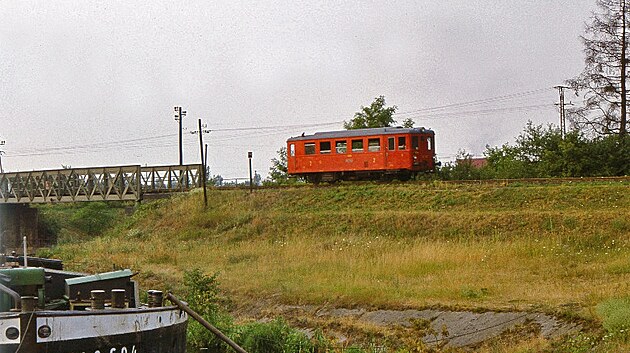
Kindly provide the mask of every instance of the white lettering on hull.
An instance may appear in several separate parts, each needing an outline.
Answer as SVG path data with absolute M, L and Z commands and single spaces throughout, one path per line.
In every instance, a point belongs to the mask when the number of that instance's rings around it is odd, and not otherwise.
M 105 348 L 101 350 L 96 350 L 92 353 L 108 353 L 106 352 L 113 353 L 137 353 L 136 345 L 132 345 L 129 349 L 125 346 L 118 348 Z M 91 351 L 83 351 L 79 353 L 91 353 Z

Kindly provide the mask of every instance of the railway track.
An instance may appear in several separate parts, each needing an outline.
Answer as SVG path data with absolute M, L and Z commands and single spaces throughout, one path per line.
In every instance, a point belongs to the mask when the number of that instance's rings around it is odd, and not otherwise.
M 288 185 L 267 185 L 254 187 L 255 190 L 274 189 L 303 188 L 319 188 L 334 187 L 352 185 L 376 185 L 380 184 L 385 185 L 433 185 L 437 184 L 450 185 L 491 185 L 504 186 L 524 184 L 549 185 L 560 184 L 587 183 L 601 182 L 602 183 L 630 183 L 630 176 L 621 176 L 619 177 L 581 177 L 559 178 L 534 178 L 512 179 L 463 180 L 421 180 L 401 182 L 402 181 L 360 181 L 333 183 L 323 183 L 316 185 L 308 183 L 299 183 Z M 220 186 L 210 187 L 214 190 L 248 190 L 251 188 L 247 185 L 242 186 Z

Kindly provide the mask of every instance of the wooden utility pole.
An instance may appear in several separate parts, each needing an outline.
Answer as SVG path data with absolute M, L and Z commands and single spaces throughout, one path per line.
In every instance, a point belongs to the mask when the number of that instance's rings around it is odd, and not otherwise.
M 208 152 L 207 154 L 208 149 L 208 145 L 206 142 L 205 146 L 204 157 L 204 167 L 207 168 L 207 162 Z
M 2 151 L 0 148 L 0 173 L 4 173 L 2 165 L 2 161 L 1 159 L 3 154 L 5 153 L 3 149 Z M 4 146 L 5 145 L 5 141 L 3 140 L 1 141 L 0 142 L 0 146 Z
M 561 135 L 562 139 L 564 139 L 566 135 L 566 117 L 564 95 L 564 89 L 570 88 L 566 86 L 557 85 L 559 86 L 554 86 L 554 88 L 557 88 L 559 93 L 560 100 L 558 104 L 560 109 L 559 108 L 560 114 L 560 127 Z
M 179 122 L 179 165 L 183 165 L 183 147 L 182 136 L 183 128 L 182 123 L 183 117 L 185 117 L 187 113 L 186 111 L 183 111 L 181 106 L 175 106 L 174 109 L 175 113 L 174 118 L 175 116 L 175 120 Z
M 252 160 L 253 154 L 250 150 L 248 153 L 249 167 L 249 179 L 250 193 L 254 192 L 253 191 L 253 185 L 252 166 Z
M 202 120 L 198 118 L 198 126 L 199 132 L 198 130 L 199 135 L 200 151 L 202 167 L 201 179 L 202 183 L 204 203 L 204 208 L 207 208 L 207 202 L 206 179 L 206 165 L 204 155 L 203 133 L 204 131 L 202 128 Z

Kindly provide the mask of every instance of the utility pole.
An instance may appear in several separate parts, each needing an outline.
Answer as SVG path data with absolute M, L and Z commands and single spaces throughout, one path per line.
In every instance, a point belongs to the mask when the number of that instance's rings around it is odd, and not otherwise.
M 208 149 L 208 145 L 206 142 L 205 146 L 204 159 L 204 164 L 206 167 L 207 169 L 207 160 L 208 152 L 207 154 Z
M 175 120 L 179 122 L 179 165 L 183 165 L 183 150 L 182 133 L 183 129 L 182 124 L 183 117 L 185 117 L 187 113 L 186 111 L 183 111 L 181 106 L 176 106 L 174 107 L 175 115 L 174 113 Z
M 252 160 L 253 154 L 250 150 L 248 153 L 249 167 L 249 179 L 250 193 L 254 192 L 253 191 L 253 185 L 252 166 Z
M 560 117 L 560 125 L 561 135 L 562 139 L 564 139 L 566 135 L 566 118 L 565 105 L 572 105 L 571 103 L 567 104 L 565 104 L 564 97 L 564 89 L 566 89 L 570 87 L 559 85 L 558 86 L 554 86 L 554 88 L 557 88 L 559 93 L 559 97 L 560 101 L 555 105 L 559 105 Z
M 3 149 L 0 149 L 0 173 L 4 173 L 2 165 L 2 161 L 1 158 L 4 153 L 5 153 Z M 1 140 L 0 142 L 0 148 L 2 148 L 1 146 L 4 146 L 6 142 L 7 141 Z
M 191 134 L 199 134 L 200 154 L 202 166 L 202 175 L 200 175 L 203 191 L 204 203 L 204 207 L 207 208 L 207 202 L 206 181 L 206 168 L 207 148 L 206 144 L 206 153 L 204 153 L 203 134 L 211 132 L 211 130 L 207 129 L 207 125 L 202 125 L 202 120 L 198 119 L 198 131 L 191 131 Z

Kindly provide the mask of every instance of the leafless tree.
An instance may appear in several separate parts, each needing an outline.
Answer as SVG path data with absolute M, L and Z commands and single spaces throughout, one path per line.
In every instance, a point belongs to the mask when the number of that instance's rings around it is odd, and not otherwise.
M 599 134 L 618 134 L 624 137 L 627 133 L 627 77 L 628 19 L 629 7 L 628 0 L 597 0 L 599 11 L 592 14 L 591 22 L 586 24 L 585 35 L 581 37 L 584 45 L 585 59 L 585 67 L 582 73 L 576 78 L 566 81 L 571 87 L 584 96 L 584 102 L 568 111 L 570 118 L 577 127 L 590 129 Z

